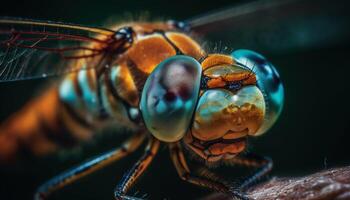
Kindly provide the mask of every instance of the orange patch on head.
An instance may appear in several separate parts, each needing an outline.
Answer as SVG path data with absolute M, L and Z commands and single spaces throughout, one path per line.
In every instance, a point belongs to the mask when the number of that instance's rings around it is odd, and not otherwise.
M 229 74 L 223 77 L 225 81 L 242 81 L 243 86 L 244 85 L 248 85 L 255 84 L 256 82 L 256 78 L 255 74 L 254 74 L 250 72 L 243 72 L 239 73 Z
M 242 72 L 238 73 L 228 74 L 222 77 L 227 81 L 239 81 L 247 78 L 251 75 L 250 74 L 249 72 Z
M 208 88 L 213 88 L 224 87 L 226 84 L 226 82 L 219 77 L 219 78 L 210 79 L 207 83 Z
M 256 76 L 253 72 L 248 69 L 239 66 L 234 64 L 233 65 L 227 64 L 220 64 L 222 65 L 217 65 L 207 68 L 209 69 L 204 70 L 203 74 L 209 78 L 210 78 L 207 83 L 207 86 L 210 88 L 222 87 L 229 84 L 231 82 L 239 82 L 243 85 L 255 85 L 256 83 Z
M 242 82 L 243 85 L 247 85 L 256 84 L 257 80 L 256 79 L 256 75 L 255 74 L 251 74 L 247 77 L 249 78 L 244 79 Z
M 229 64 L 234 64 L 234 61 L 232 57 L 227 55 L 219 54 L 210 54 L 201 64 L 204 70 L 205 69 L 216 65 Z

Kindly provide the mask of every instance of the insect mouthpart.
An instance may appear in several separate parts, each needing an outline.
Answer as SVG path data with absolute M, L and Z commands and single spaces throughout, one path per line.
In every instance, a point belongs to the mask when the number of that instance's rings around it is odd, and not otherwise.
M 189 148 L 201 157 L 209 162 L 214 162 L 218 161 L 222 159 L 231 159 L 241 152 L 246 148 L 247 140 L 247 134 L 248 130 L 246 129 L 241 132 L 234 132 L 230 131 L 222 137 L 212 140 L 208 141 L 204 141 L 199 139 L 195 137 L 191 134 L 187 134 L 184 140 L 188 145 Z

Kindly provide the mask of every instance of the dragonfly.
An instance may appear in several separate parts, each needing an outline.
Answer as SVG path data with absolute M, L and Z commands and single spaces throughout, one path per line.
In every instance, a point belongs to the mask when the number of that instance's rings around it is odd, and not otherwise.
M 168 146 L 171 159 L 181 179 L 190 183 L 240 199 L 250 199 L 244 192 L 253 184 L 271 171 L 273 164 L 270 158 L 246 152 L 249 138 L 259 136 L 267 132 L 276 122 L 283 108 L 284 94 L 283 84 L 274 65 L 261 54 L 247 49 L 238 49 L 228 53 L 214 52 L 205 49 L 196 37 L 203 35 L 223 42 L 240 44 L 239 40 L 250 38 L 252 47 L 267 49 L 266 52 L 284 52 L 294 48 L 318 46 L 323 39 L 332 44 L 346 35 L 345 21 L 337 5 L 330 6 L 328 11 L 337 17 L 338 23 L 334 24 L 330 23 L 333 18 L 325 15 L 313 2 L 297 0 L 283 1 L 255 1 L 235 7 L 224 9 L 182 21 L 131 22 L 106 28 L 100 28 L 64 23 L 11 18 L 0 18 L 0 82 L 5 82 L 62 76 L 62 80 L 26 105 L 0 126 L 0 160 L 6 162 L 19 156 L 23 149 L 35 155 L 41 155 L 77 145 L 80 141 L 88 141 L 92 139 L 96 131 L 104 127 L 128 127 L 133 134 L 119 147 L 111 150 L 66 171 L 54 177 L 38 187 L 33 199 L 47 199 L 50 195 L 64 187 L 100 169 L 125 157 L 138 149 L 142 144 L 146 143 L 143 156 L 128 170 L 115 188 L 114 195 L 116 199 L 142 199 L 128 194 L 129 190 L 150 165 L 157 153 L 161 144 Z M 232 181 L 223 179 L 210 172 L 209 167 L 214 164 L 239 165 L 256 168 L 256 172 L 238 185 L 231 185 Z M 189 167 L 189 154 L 202 161 L 201 170 L 209 171 L 211 175 L 196 174 L 196 170 Z M 315 17 L 302 24 L 299 17 L 311 9 Z M 318 27 L 330 27 L 322 34 L 314 34 Z M 326 19 L 319 23 L 315 18 L 320 16 Z M 278 24 L 275 18 L 283 18 L 282 23 Z M 320 1 L 318 5 L 326 5 L 325 1 Z M 274 27 L 268 26 L 269 22 L 275 23 Z M 247 35 L 244 28 L 252 32 Z M 272 17 L 261 18 L 265 15 Z M 295 15 L 288 15 L 286 11 Z

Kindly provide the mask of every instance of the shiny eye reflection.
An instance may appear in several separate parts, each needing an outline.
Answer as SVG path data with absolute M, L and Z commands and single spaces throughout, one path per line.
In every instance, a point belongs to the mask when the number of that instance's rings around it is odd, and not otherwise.
M 200 85 L 201 69 L 201 65 L 194 59 L 188 56 L 174 56 L 161 62 L 147 79 L 142 94 L 140 106 L 145 124 L 148 130 L 159 140 L 167 142 L 174 142 L 180 140 L 184 135 L 190 124 L 192 115 L 193 115 L 198 97 Z
M 277 120 L 281 112 L 283 107 L 284 97 L 284 89 L 278 73 L 274 66 L 263 56 L 255 52 L 250 50 L 241 49 L 233 52 L 232 55 L 235 60 L 240 63 L 252 70 L 256 74 L 257 80 L 257 85 L 264 94 L 267 108 L 266 113 L 265 121 L 262 127 L 258 131 L 257 135 L 260 135 L 268 131 Z

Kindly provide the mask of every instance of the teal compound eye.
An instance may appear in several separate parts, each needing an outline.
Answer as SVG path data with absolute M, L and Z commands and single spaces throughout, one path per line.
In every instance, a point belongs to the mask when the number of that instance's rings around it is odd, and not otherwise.
M 165 142 L 174 142 L 180 140 L 184 136 L 190 125 L 191 121 L 198 99 L 200 87 L 200 82 L 202 70 L 200 63 L 191 57 L 182 55 L 176 55 L 165 60 L 159 64 L 149 76 L 146 81 L 142 92 L 140 108 L 145 125 L 152 135 L 158 139 Z
M 264 133 L 270 129 L 277 120 L 281 112 L 283 107 L 284 97 L 284 89 L 279 75 L 276 69 L 266 58 L 259 54 L 253 51 L 244 49 L 240 49 L 235 51 L 231 54 L 234 59 L 238 62 L 252 70 L 255 74 L 257 78 L 257 85 L 262 92 L 263 92 L 266 106 L 266 110 L 265 119 L 261 127 L 258 131 L 256 135 L 260 135 Z

